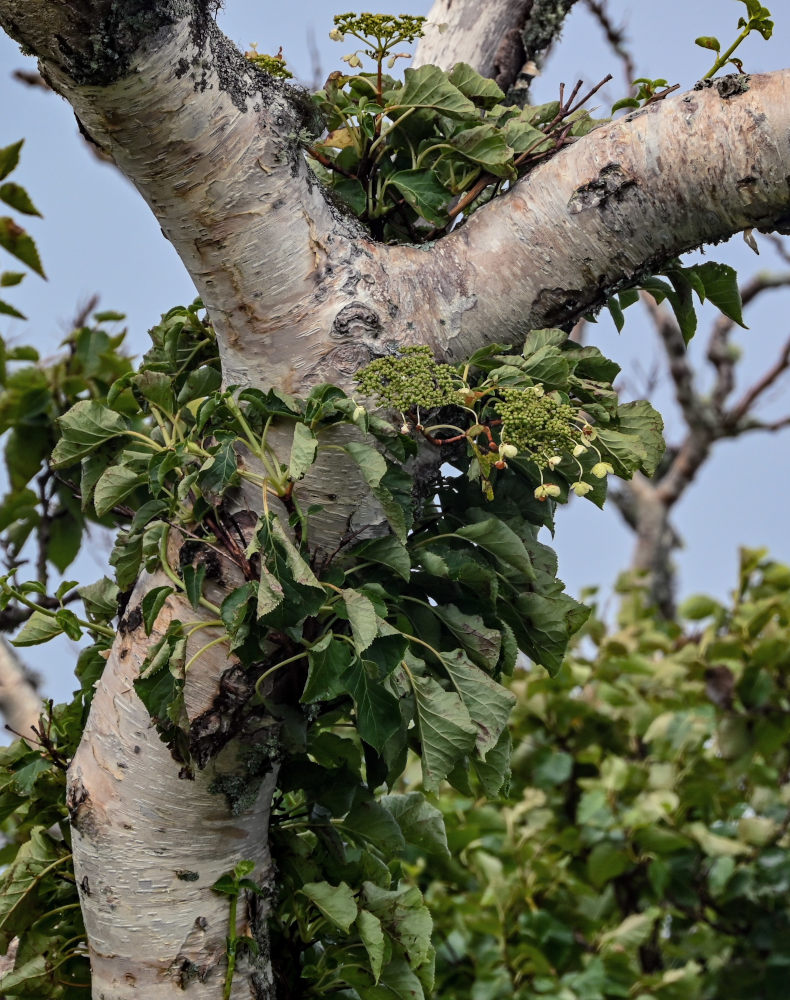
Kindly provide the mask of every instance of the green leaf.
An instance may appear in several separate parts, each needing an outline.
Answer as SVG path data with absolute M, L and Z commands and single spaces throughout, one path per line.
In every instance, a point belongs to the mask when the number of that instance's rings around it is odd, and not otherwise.
M 503 520 L 493 517 L 471 524 L 467 524 L 456 530 L 456 535 L 473 543 L 493 555 L 497 561 L 511 567 L 528 580 L 535 580 L 535 573 L 530 556 L 520 537 Z
M 476 738 L 476 747 L 481 757 L 485 759 L 488 752 L 497 744 L 502 733 L 506 726 L 516 700 L 514 695 L 469 661 L 461 650 L 456 650 L 451 653 L 442 653 L 442 662 L 462 700 L 477 731 Z
M 374 982 L 378 983 L 381 973 L 385 950 L 384 935 L 380 919 L 365 909 L 360 909 L 356 918 L 356 926 L 369 958 L 371 971 L 374 978 Z
M 350 665 L 353 655 L 351 647 L 346 643 L 336 638 L 331 633 L 322 637 L 310 650 L 308 654 L 309 668 L 307 680 L 300 701 L 304 704 L 310 704 L 319 701 L 328 701 L 347 693 L 345 685 L 341 679 Z
M 141 608 L 146 636 L 150 636 L 159 613 L 168 597 L 174 593 L 173 587 L 169 586 L 160 586 L 154 588 L 146 593 L 141 602 Z
M 596 444 L 604 458 L 610 461 L 618 475 L 629 479 L 638 468 L 650 477 L 654 474 L 664 453 L 663 421 L 659 413 L 646 400 L 639 400 L 619 406 L 617 410 L 618 430 L 601 427 L 597 428 Z
M 0 287 L 9 287 L 17 285 L 26 277 L 26 272 L 17 272 L 5 271 L 0 274 Z
M 357 727 L 361 738 L 378 752 L 382 752 L 388 740 L 400 729 L 402 722 L 398 700 L 371 675 L 373 671 L 364 663 L 354 659 L 342 677 L 343 685 L 354 701 L 357 720 Z
M 704 287 L 706 297 L 726 316 L 742 327 L 746 328 L 742 314 L 742 303 L 735 269 L 725 264 L 710 261 L 688 268 L 700 278 Z
M 127 465 L 114 465 L 106 469 L 97 480 L 94 490 L 94 506 L 98 516 L 102 517 L 111 511 L 137 488 L 145 483 L 146 479 L 144 474 L 136 472 Z
M 274 610 L 281 604 L 284 598 L 284 592 L 282 584 L 268 569 L 263 558 L 261 558 L 261 571 L 257 598 L 256 617 L 260 619 Z
M 505 96 L 503 92 L 493 80 L 482 76 L 467 63 L 460 62 L 455 64 L 448 78 L 450 83 L 460 90 L 462 94 L 484 107 L 489 108 L 504 100 Z
M 383 456 L 374 447 L 356 442 L 349 442 L 342 446 L 359 467 L 365 480 L 370 487 L 378 487 L 387 471 L 387 463 Z
M 127 424 L 121 415 L 93 400 L 84 400 L 78 402 L 66 413 L 57 420 L 61 435 L 52 454 L 51 463 L 55 468 L 61 468 L 73 464 L 89 454 L 105 442 L 127 432 Z
M 355 649 L 361 654 L 371 644 L 378 634 L 378 619 L 373 605 L 369 598 L 360 592 L 349 588 L 343 588 L 342 597 L 351 626 Z
M 364 542 L 355 548 L 353 553 L 355 561 L 360 562 L 370 561 L 386 566 L 408 583 L 411 577 L 411 560 L 407 548 L 393 536 L 388 535 L 384 537 Z
M 508 145 L 504 133 L 491 124 L 484 124 L 460 132 L 449 140 L 450 145 L 462 155 L 483 168 L 494 176 L 515 178 L 516 171 L 513 165 L 514 149 Z
M 82 630 L 76 615 L 71 610 L 62 608 L 55 613 L 55 621 L 68 638 L 74 641 L 78 641 L 82 636 Z
M 435 680 L 412 673 L 409 678 L 415 698 L 416 714 L 421 746 L 421 758 L 424 788 L 429 792 L 438 792 L 440 783 L 463 757 L 473 750 L 478 733 L 463 702 L 458 695 L 443 690 Z
M 0 149 L 0 180 L 4 180 L 16 167 L 19 161 L 19 156 L 24 140 L 19 140 L 18 142 Z
M 477 113 L 475 106 L 461 91 L 450 82 L 446 74 L 439 67 L 432 65 L 425 65 L 416 69 L 406 68 L 404 75 L 405 82 L 402 88 L 388 95 L 390 108 L 432 108 L 452 118 L 474 117 Z
M 200 600 L 202 596 L 202 589 L 207 567 L 205 563 L 201 562 L 197 566 L 191 565 L 186 565 L 182 567 L 182 575 L 187 595 L 193 610 L 198 611 L 200 606 Z
M 46 277 L 44 273 L 35 243 L 29 235 L 9 217 L 0 217 L 0 245 L 15 257 L 21 261 L 42 277 Z
M 118 614 L 118 603 L 119 589 L 115 582 L 104 575 L 98 582 L 77 588 L 84 603 L 86 612 L 89 616 L 103 620 L 110 620 Z
M 0 315 L 7 315 L 15 318 L 24 320 L 27 318 L 24 314 L 8 303 L 0 299 Z
M 337 887 L 325 882 L 309 882 L 304 884 L 299 891 L 307 897 L 333 925 L 346 933 L 357 918 L 358 912 L 357 904 L 352 890 L 346 883 L 341 881 Z
M 499 795 L 507 795 L 510 783 L 511 773 L 510 769 L 512 745 L 509 729 L 504 728 L 496 745 L 488 751 L 484 760 L 474 757 L 471 761 L 472 767 L 483 789 L 484 794 L 491 799 L 495 798 Z
M 394 817 L 384 805 L 375 801 L 363 801 L 355 804 L 343 821 L 343 825 L 349 837 L 357 841 L 364 840 L 374 845 L 386 856 L 392 857 L 399 856 L 405 848 L 405 841 L 399 825 Z
M 317 439 L 309 427 L 302 423 L 295 423 L 288 471 L 289 479 L 296 481 L 302 478 L 315 461 L 317 446 Z
M 0 884 L 0 952 L 6 953 L 12 938 L 25 930 L 33 920 L 39 905 L 38 892 L 41 880 L 51 867 L 64 860 L 64 854 L 43 827 L 33 827 L 26 842 L 21 845 L 13 862 L 3 874 Z
M 388 935 L 399 942 L 408 958 L 411 967 L 415 968 L 429 960 L 432 955 L 431 937 L 433 924 L 429 911 L 418 888 L 413 886 L 392 890 L 382 889 L 370 882 L 363 882 L 361 901 L 363 907 L 378 917 Z
M 695 44 L 703 48 L 718 52 L 720 51 L 721 45 L 718 39 L 713 36 L 700 36 L 695 39 Z
M 270 523 L 270 529 L 273 536 L 278 542 L 285 554 L 286 562 L 295 582 L 305 586 L 316 588 L 323 590 L 323 586 L 318 580 L 310 567 L 292 541 L 279 519 L 273 518 Z
M 24 214 L 37 216 L 41 217 L 41 214 L 36 208 L 29 197 L 25 189 L 19 185 L 12 182 L 6 182 L 0 186 L 0 200 L 9 206 Z
M 379 801 L 392 815 L 397 822 L 407 843 L 430 853 L 449 856 L 445 823 L 441 811 L 434 806 L 418 791 L 401 794 L 383 795 Z
M 61 625 L 56 621 L 55 617 L 35 610 L 15 638 L 11 641 L 13 645 L 21 647 L 40 644 L 48 641 L 63 632 Z
M 397 189 L 418 215 L 437 226 L 445 225 L 448 221 L 447 208 L 453 195 L 441 183 L 433 171 L 426 169 L 407 169 L 391 174 L 387 179 L 387 183 Z
M 62 515 L 53 519 L 50 524 L 50 535 L 47 550 L 47 557 L 60 573 L 64 572 L 71 564 L 79 553 L 83 541 L 82 524 L 81 519 L 76 519 L 63 510 Z
M 147 370 L 141 372 L 133 377 L 130 384 L 137 399 L 146 401 L 170 416 L 175 412 L 175 401 L 171 378 L 163 373 Z
M 493 671 L 498 663 L 501 647 L 501 637 L 499 631 L 487 627 L 480 616 L 462 612 L 454 604 L 433 606 L 433 612 L 461 644 L 473 661 L 489 671 Z

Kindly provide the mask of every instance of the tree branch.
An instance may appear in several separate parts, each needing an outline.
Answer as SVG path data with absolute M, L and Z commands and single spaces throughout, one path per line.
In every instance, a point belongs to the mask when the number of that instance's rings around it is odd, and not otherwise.
M 641 299 L 647 310 L 666 355 L 670 374 L 675 387 L 675 395 L 687 424 L 691 426 L 698 422 L 705 422 L 708 418 L 707 409 L 696 391 L 693 372 L 681 330 L 674 317 L 665 306 L 659 305 L 651 295 L 643 292 Z
M 742 422 L 750 412 L 758 400 L 780 377 L 790 366 L 790 339 L 785 344 L 775 364 L 755 383 L 747 389 L 739 401 L 725 415 L 725 426 L 731 428 L 730 433 L 736 432 Z
M 608 43 L 613 52 L 617 55 L 622 64 L 626 85 L 630 88 L 636 76 L 636 70 L 634 61 L 630 51 L 626 46 L 626 35 L 624 27 L 617 27 L 611 18 L 606 0 L 583 0 L 592 15 L 601 27 Z
M 4 639 L 0 638 L 0 710 L 7 727 L 23 735 L 29 735 L 32 728 L 38 721 L 42 703 L 41 697 L 37 691 L 33 678 L 15 652 Z

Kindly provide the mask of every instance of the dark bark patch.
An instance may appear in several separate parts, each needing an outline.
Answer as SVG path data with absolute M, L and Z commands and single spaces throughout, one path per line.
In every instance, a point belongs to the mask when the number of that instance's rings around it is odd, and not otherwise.
M 747 92 L 750 86 L 750 78 L 748 74 L 730 74 L 726 76 L 714 79 L 701 80 L 694 84 L 694 90 L 702 90 L 714 88 L 718 91 L 720 97 L 725 100 Z
M 123 635 L 133 632 L 141 626 L 143 622 L 141 607 L 137 606 L 130 611 L 127 616 L 120 619 L 118 627 L 118 631 Z
M 369 306 L 359 300 L 355 300 L 342 308 L 335 317 L 330 333 L 331 338 L 338 340 L 358 340 L 366 336 L 375 339 L 379 336 L 381 329 L 381 321 L 378 313 Z
M 622 201 L 628 190 L 636 186 L 636 181 L 617 163 L 610 163 L 601 169 L 597 178 L 581 186 L 574 191 L 568 203 L 568 209 L 571 214 L 577 214 L 581 212 L 605 207 L 609 203 Z

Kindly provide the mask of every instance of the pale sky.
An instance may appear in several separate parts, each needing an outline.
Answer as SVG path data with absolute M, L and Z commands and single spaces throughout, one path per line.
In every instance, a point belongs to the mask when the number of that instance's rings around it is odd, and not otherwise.
M 21 165 L 13 179 L 24 185 L 45 217 L 30 224 L 49 278 L 46 283 L 31 275 L 14 292 L 13 302 L 29 316 L 27 324 L 0 317 L 0 334 L 37 345 L 43 352 L 55 352 L 79 304 L 98 291 L 102 307 L 127 313 L 130 349 L 139 354 L 146 348 L 146 331 L 170 306 L 192 300 L 195 291 L 176 255 L 132 186 L 113 168 L 97 162 L 79 137 L 70 107 L 53 94 L 20 85 L 10 77 L 13 69 L 35 67 L 8 38 L 0 35 L 0 147 L 25 137 Z M 677 559 L 682 595 L 704 591 L 724 598 L 735 583 L 738 545 L 767 546 L 775 557 L 790 562 L 790 541 L 786 529 L 788 432 L 773 436 L 754 435 L 736 443 L 722 443 L 676 511 L 676 524 L 687 543 Z M 662 76 L 686 89 L 709 68 L 711 54 L 692 44 L 697 35 L 717 35 L 726 47 L 734 38 L 744 5 L 736 0 L 666 0 L 652 5 L 630 0 L 612 0 L 615 22 L 627 24 L 639 76 Z M 333 13 L 347 10 L 321 0 L 263 5 L 252 0 L 228 0 L 219 25 L 242 48 L 256 41 L 260 52 L 276 52 L 280 44 L 296 76 L 309 82 L 314 74 L 307 39 L 314 37 L 323 76 L 338 66 L 345 47 L 328 39 Z M 628 564 L 633 540 L 614 509 L 601 512 L 585 501 L 560 511 L 554 544 L 560 559 L 560 573 L 571 593 L 597 583 L 608 593 L 618 572 Z M 621 67 L 604 42 L 601 33 L 580 1 L 567 22 L 563 40 L 533 91 L 536 102 L 555 98 L 560 80 L 571 86 L 581 77 L 590 85 L 611 71 L 616 79 L 600 96 L 599 114 L 604 115 L 612 101 L 627 95 Z M 736 338 L 744 351 L 742 385 L 770 366 L 789 333 L 790 293 L 772 293 L 746 316 L 750 327 Z M 619 337 L 607 319 L 590 328 L 589 339 L 623 366 L 630 395 L 636 395 L 660 354 L 650 329 L 633 315 Z M 761 72 L 782 67 L 790 49 L 790 11 L 780 11 L 773 41 L 750 38 L 740 51 L 747 72 Z M 60 700 L 72 690 L 68 650 L 44 647 L 24 651 L 26 659 L 46 672 L 45 694 Z M 782 267 L 771 244 L 760 238 L 761 256 L 756 258 L 739 237 L 730 246 L 709 248 L 707 258 L 733 263 L 745 278 L 757 270 Z M 665 416 L 671 442 L 677 419 L 666 383 L 655 390 L 652 399 Z M 780 385 L 763 412 L 773 418 L 790 413 L 789 381 Z M 90 553 L 68 572 L 89 582 L 104 572 L 100 557 Z M 430 3 L 401 0 L 387 12 L 428 14 Z M 705 308 L 691 357 L 704 357 L 705 333 L 712 314 Z

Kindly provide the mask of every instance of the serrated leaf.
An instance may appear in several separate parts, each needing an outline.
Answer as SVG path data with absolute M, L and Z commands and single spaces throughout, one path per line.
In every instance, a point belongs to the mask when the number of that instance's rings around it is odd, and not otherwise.
M 0 315 L 5 315 L 24 320 L 27 318 L 23 313 L 8 303 L 0 299 Z
M 371 676 L 366 665 L 358 660 L 353 660 L 341 679 L 344 687 L 354 700 L 358 731 L 362 739 L 380 753 L 390 738 L 401 728 L 402 720 L 398 701 L 375 677 Z
M 387 464 L 385 459 L 376 449 L 369 445 L 362 444 L 358 442 L 349 442 L 342 446 L 359 467 L 367 484 L 372 487 L 378 487 L 387 471 Z
M 361 905 L 379 918 L 387 934 L 399 942 L 408 958 L 409 964 L 413 969 L 429 960 L 432 954 L 431 938 L 433 923 L 430 914 L 419 889 L 413 886 L 392 890 L 382 889 L 370 882 L 363 882 Z
M 17 184 L 12 182 L 7 182 L 0 185 L 0 200 L 12 208 L 24 214 L 41 217 L 41 213 L 38 211 L 24 188 Z
M 473 757 L 471 763 L 486 796 L 491 799 L 495 798 L 500 795 L 507 795 L 511 776 L 510 768 L 512 745 L 509 729 L 504 728 L 495 746 L 488 751 L 484 760 Z
M 141 608 L 146 636 L 150 636 L 159 613 L 168 597 L 174 593 L 173 587 L 169 586 L 159 586 L 147 592 L 143 598 L 141 604 Z
M 383 795 L 379 801 L 392 815 L 399 825 L 407 843 L 432 853 L 449 856 L 445 823 L 441 811 L 434 806 L 418 791 L 401 794 Z
M 46 277 L 44 273 L 36 246 L 33 240 L 25 230 L 19 226 L 10 217 L 0 217 L 0 246 L 17 258 L 42 277 Z
M 362 543 L 354 549 L 355 560 L 365 562 L 370 561 L 386 566 L 402 578 L 405 582 L 409 582 L 411 575 L 411 560 L 407 548 L 392 535 L 387 536 Z
M 303 704 L 310 704 L 319 701 L 327 701 L 347 693 L 345 685 L 341 679 L 349 667 L 353 654 L 351 648 L 347 643 L 335 638 L 332 634 L 326 634 L 310 650 L 308 654 L 309 669 L 306 684 L 300 700 Z
M 55 620 L 58 625 L 66 636 L 73 641 L 78 641 L 82 636 L 82 630 L 76 615 L 71 610 L 62 608 L 55 613 Z
M 381 922 L 378 917 L 367 910 L 360 909 L 356 918 L 356 925 L 370 962 L 370 968 L 374 978 L 374 982 L 378 983 L 381 973 L 385 950 L 385 942 Z
M 336 927 L 347 933 L 358 914 L 358 907 L 352 890 L 346 883 L 341 881 L 338 886 L 334 886 L 327 882 L 313 882 L 305 883 L 299 891 L 309 898 L 326 918 Z
M 650 477 L 654 474 L 664 452 L 663 421 L 659 413 L 645 400 L 640 400 L 618 406 L 618 429 L 599 427 L 597 431 L 596 444 L 605 460 L 609 460 L 619 476 L 629 479 L 638 468 Z
M 19 140 L 19 141 L 6 147 L 0 148 L 0 180 L 4 180 L 16 167 L 19 161 L 19 155 L 25 140 Z
M 430 792 L 438 792 L 441 782 L 461 759 L 470 753 L 475 744 L 477 731 L 463 702 L 458 695 L 443 690 L 434 679 L 410 674 L 410 681 L 415 698 L 416 715 L 421 744 L 421 759 L 424 788 Z
M 473 661 L 488 670 L 493 671 L 499 659 L 501 647 L 501 637 L 499 631 L 487 627 L 480 616 L 462 612 L 454 604 L 433 606 L 433 612 L 461 644 Z
M 343 825 L 351 838 L 357 841 L 363 840 L 375 845 L 386 856 L 399 856 L 405 847 L 405 841 L 399 825 L 395 818 L 381 802 L 371 801 L 363 801 L 355 804 L 343 821 Z
M 64 631 L 53 616 L 47 615 L 39 611 L 34 611 L 15 638 L 11 641 L 12 645 L 22 647 L 36 645 L 48 641 Z
M 284 598 L 283 584 L 268 570 L 262 557 L 261 562 L 261 571 L 258 589 L 256 617 L 260 619 L 274 610 L 281 604 Z
M 39 882 L 48 869 L 64 860 L 64 855 L 43 827 L 33 827 L 27 840 L 20 847 L 13 862 L 3 874 L 0 884 L 0 952 L 5 953 L 12 938 L 27 928 L 34 918 Z
M 73 464 L 107 441 L 124 433 L 127 429 L 126 421 L 117 413 L 93 400 L 84 400 L 78 402 L 66 413 L 57 420 L 61 435 L 52 454 L 51 463 L 56 469 Z
M 322 586 L 286 531 L 279 519 L 273 518 L 270 523 L 270 529 L 273 536 L 284 551 L 287 566 L 296 582 L 302 585 L 323 590 Z
M 119 589 L 115 582 L 104 575 L 100 580 L 92 584 L 82 586 L 78 588 L 78 592 L 83 601 L 87 615 L 104 620 L 110 620 L 118 614 L 118 602 Z
M 462 131 L 449 140 L 450 145 L 463 156 L 481 167 L 494 176 L 515 178 L 516 171 L 513 165 L 514 149 L 508 145 L 504 133 L 491 124 L 484 124 Z
M 317 439 L 309 427 L 302 423 L 295 423 L 289 463 L 288 475 L 291 480 L 296 481 L 302 478 L 315 461 L 317 449 Z
M 369 598 L 360 592 L 349 588 L 343 588 L 342 597 L 351 626 L 355 649 L 358 653 L 362 653 L 371 644 L 378 634 L 378 619 L 373 605 Z
M 442 662 L 464 704 L 477 731 L 476 748 L 484 760 L 487 754 L 497 743 L 507 724 L 516 699 L 514 695 L 469 661 L 461 650 L 456 650 L 451 653 L 442 653 Z

